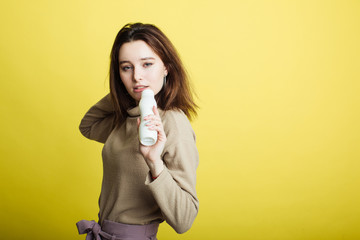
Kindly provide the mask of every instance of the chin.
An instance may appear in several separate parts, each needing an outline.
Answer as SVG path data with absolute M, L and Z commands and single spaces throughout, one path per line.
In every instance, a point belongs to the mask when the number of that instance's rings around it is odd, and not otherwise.
M 134 94 L 130 96 L 138 103 L 139 102 L 141 98 L 141 94 Z

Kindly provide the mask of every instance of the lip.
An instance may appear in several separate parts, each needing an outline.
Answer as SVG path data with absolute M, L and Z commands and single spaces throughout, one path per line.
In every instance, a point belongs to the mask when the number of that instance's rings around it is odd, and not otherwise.
M 139 93 L 143 91 L 148 88 L 148 86 L 140 85 L 136 86 L 133 88 L 133 90 L 135 93 Z

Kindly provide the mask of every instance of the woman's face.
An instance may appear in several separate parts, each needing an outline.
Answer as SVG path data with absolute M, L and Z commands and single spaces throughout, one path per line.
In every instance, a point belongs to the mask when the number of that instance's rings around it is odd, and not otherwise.
M 130 42 L 124 43 L 121 47 L 119 51 L 119 65 L 120 77 L 126 89 L 132 98 L 138 102 L 141 97 L 141 92 L 149 88 L 153 91 L 155 95 L 160 91 L 163 85 L 163 78 L 167 75 L 167 71 L 164 64 L 160 58 L 151 48 L 151 47 L 141 40 L 138 40 Z

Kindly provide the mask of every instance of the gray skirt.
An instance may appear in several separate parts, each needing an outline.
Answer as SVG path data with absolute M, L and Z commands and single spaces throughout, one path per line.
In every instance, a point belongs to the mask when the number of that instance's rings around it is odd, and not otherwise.
M 155 223 L 144 225 L 132 225 L 114 222 L 105 219 L 101 227 L 95 220 L 92 221 L 82 220 L 76 223 L 80 235 L 81 234 L 87 234 L 86 240 L 157 240 L 156 236 L 158 231 L 159 223 Z

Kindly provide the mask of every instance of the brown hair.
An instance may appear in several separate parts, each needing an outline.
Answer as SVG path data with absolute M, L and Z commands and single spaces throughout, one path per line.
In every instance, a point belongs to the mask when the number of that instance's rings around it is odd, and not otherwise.
M 176 109 L 181 110 L 186 114 L 189 119 L 197 115 L 196 110 L 198 107 L 194 101 L 189 83 L 187 74 L 179 56 L 175 48 L 168 38 L 156 26 L 149 24 L 135 23 L 133 24 L 126 24 L 119 32 L 116 37 L 111 51 L 110 74 L 110 92 L 112 101 L 115 108 L 116 118 L 116 123 L 119 124 L 125 120 L 128 115 L 127 110 L 132 107 L 136 107 L 136 102 L 128 93 L 120 77 L 119 66 L 119 51 L 122 45 L 122 44 L 133 41 L 141 40 L 148 44 L 152 49 L 160 58 L 163 62 L 168 72 L 166 84 L 155 97 L 157 102 L 158 107 L 164 110 Z

